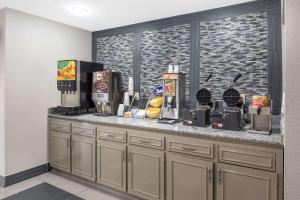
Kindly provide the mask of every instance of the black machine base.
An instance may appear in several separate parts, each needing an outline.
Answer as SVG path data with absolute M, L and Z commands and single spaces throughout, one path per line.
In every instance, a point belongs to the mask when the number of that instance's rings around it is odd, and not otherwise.
M 57 106 L 57 107 L 52 109 L 52 113 L 61 115 L 72 116 L 77 116 L 82 114 L 86 114 L 93 113 L 97 110 L 95 108 L 85 109 L 83 109 L 78 106 L 73 107 L 69 107 Z
M 202 127 L 206 127 L 210 126 L 211 122 L 210 119 L 211 113 L 211 109 L 200 109 L 194 110 L 184 109 L 183 114 L 183 125 L 192 126 Z
M 242 118 L 241 111 L 237 110 L 238 111 L 230 111 L 220 112 L 214 111 L 212 117 L 211 116 L 212 124 L 212 128 L 216 129 L 231 130 L 236 131 L 240 131 L 243 127 L 243 123 Z

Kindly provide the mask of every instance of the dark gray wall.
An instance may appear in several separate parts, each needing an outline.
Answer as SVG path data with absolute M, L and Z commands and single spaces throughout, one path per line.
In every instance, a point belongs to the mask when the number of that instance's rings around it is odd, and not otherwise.
M 266 11 L 262 12 L 257 12 L 214 20 L 204 21 L 200 21 L 200 68 L 199 72 L 200 80 L 200 86 L 207 88 L 212 91 L 215 99 L 222 99 L 223 92 L 227 89 L 230 83 L 229 79 L 237 75 L 236 74 L 241 73 L 242 77 L 233 85 L 247 97 L 251 97 L 256 94 L 268 94 L 268 16 Z M 205 81 L 210 73 L 214 74 L 212 77 L 206 84 Z
M 190 61 L 191 43 L 191 28 L 190 24 L 183 24 L 161 29 L 149 30 L 143 31 L 141 37 L 140 60 L 140 86 L 141 98 L 145 98 L 148 99 L 156 86 L 162 85 L 162 74 L 168 70 L 168 64 L 173 64 L 171 65 L 177 64 L 182 72 L 186 73 L 186 96 L 189 100 L 190 92 L 190 71 L 191 65 Z
M 249 100 L 252 94 L 270 93 L 274 103 L 274 113 L 280 113 L 282 88 L 281 30 L 281 14 L 280 1 L 274 0 L 258 1 L 184 15 L 127 26 L 95 32 L 93 34 L 93 61 L 103 62 L 108 69 L 115 69 L 123 73 L 124 89 L 127 89 L 127 77 L 133 75 L 135 82 L 135 90 L 141 92 L 141 98 L 148 98 L 151 90 L 160 83 L 161 74 L 167 69 L 168 64 L 178 64 L 183 72 L 187 73 L 187 97 L 192 105 L 196 104 L 195 95 L 199 87 L 207 87 L 213 90 L 215 99 L 221 98 L 222 92 L 228 85 L 228 78 L 239 72 L 244 75 L 236 86 L 242 93 L 246 93 Z M 208 84 L 203 84 L 205 78 L 210 72 L 214 72 L 214 77 Z
M 104 64 L 105 68 L 108 70 L 113 70 L 120 71 L 122 76 L 122 80 L 121 84 L 123 92 L 128 90 L 128 77 L 133 77 L 133 51 L 134 33 L 127 33 L 123 34 L 97 38 L 97 51 L 96 62 L 100 62 Z

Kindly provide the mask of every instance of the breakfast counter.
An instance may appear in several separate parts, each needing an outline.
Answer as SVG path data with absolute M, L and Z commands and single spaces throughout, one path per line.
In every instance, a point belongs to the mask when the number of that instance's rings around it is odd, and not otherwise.
M 73 121 L 90 123 L 104 125 L 112 125 L 118 127 L 125 127 L 129 128 L 147 130 L 167 133 L 169 134 L 173 134 L 214 139 L 221 139 L 234 141 L 241 142 L 247 142 L 260 144 L 282 146 L 284 145 L 284 135 L 279 131 L 279 127 L 274 128 L 272 134 L 268 135 L 255 134 L 247 132 L 247 130 L 239 131 L 230 131 L 208 128 L 185 126 L 181 123 L 173 124 L 173 125 L 158 123 L 157 120 L 146 119 L 142 119 L 126 118 L 114 116 L 105 117 L 95 116 L 91 114 L 86 115 L 74 116 L 66 116 L 54 114 L 48 114 L 49 117 L 54 118 Z

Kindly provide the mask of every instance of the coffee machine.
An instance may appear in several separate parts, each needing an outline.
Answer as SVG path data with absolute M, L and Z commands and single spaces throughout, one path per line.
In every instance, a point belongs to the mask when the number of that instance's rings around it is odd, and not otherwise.
M 230 85 L 229 89 L 225 90 L 223 94 L 223 101 L 216 101 L 215 103 L 215 107 L 212 113 L 211 120 L 212 124 L 212 128 L 219 129 L 238 131 L 242 129 L 245 125 L 245 122 L 243 117 L 246 110 L 245 107 L 245 97 L 239 93 L 240 92 L 231 86 Z M 234 83 L 241 77 L 240 73 L 234 78 L 233 83 Z
M 101 71 L 99 72 L 94 72 L 93 75 L 92 97 L 92 99 L 95 104 L 97 111 L 94 115 L 101 116 L 108 116 L 117 115 L 118 108 L 120 101 L 120 87 L 121 75 L 119 72 L 105 71 Z
M 163 76 L 163 105 L 161 111 L 160 119 L 159 122 L 164 123 L 175 123 L 179 121 L 182 117 L 183 113 L 183 108 L 185 105 L 185 91 L 186 85 L 185 74 L 181 73 L 164 73 Z
M 208 89 L 204 88 L 202 88 L 197 92 L 196 97 L 198 103 L 197 104 L 196 108 L 192 110 L 190 109 L 184 109 L 183 114 L 183 123 L 184 125 L 202 127 L 206 127 L 210 125 L 211 123 L 211 109 L 213 104 L 212 101 L 212 97 L 211 93 Z M 212 76 L 212 74 L 210 74 L 206 80 L 207 83 Z
M 61 93 L 61 105 L 57 106 L 57 111 L 62 114 L 69 115 L 77 115 L 83 112 L 90 112 L 95 110 L 95 107 L 91 98 L 92 90 L 91 92 L 92 84 L 92 80 L 93 72 L 97 71 L 101 71 L 103 68 L 103 64 L 99 63 L 95 63 L 75 60 L 61 60 L 57 62 L 57 88 Z

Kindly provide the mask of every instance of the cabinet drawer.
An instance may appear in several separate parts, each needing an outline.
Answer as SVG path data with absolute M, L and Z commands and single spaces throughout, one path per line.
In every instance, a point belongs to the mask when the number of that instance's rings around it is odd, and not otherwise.
M 54 119 L 50 119 L 49 124 L 49 129 L 52 130 L 65 132 L 70 133 L 71 131 L 71 123 L 67 121 Z
M 210 141 L 205 141 L 197 139 L 193 139 L 184 137 L 173 136 L 169 136 L 168 138 L 167 136 L 167 147 L 168 151 L 173 152 L 183 153 L 192 155 L 204 157 L 212 159 L 214 158 L 213 147 L 213 143 L 208 142 Z
M 128 140 L 129 144 L 141 146 L 153 148 L 160 149 L 164 149 L 164 138 L 163 136 L 153 132 L 139 131 L 134 130 L 130 130 L 129 132 L 128 130 Z
M 91 137 L 96 137 L 96 128 L 89 124 L 81 123 L 72 123 L 72 134 L 81 135 Z
M 219 162 L 233 164 L 249 167 L 267 170 L 271 171 L 275 171 L 276 156 L 275 152 L 259 150 L 249 148 L 230 146 L 219 146 Z
M 126 130 L 121 128 L 110 127 L 106 127 L 102 126 L 101 127 L 97 127 L 97 137 L 101 139 L 107 140 L 120 142 L 125 143 L 127 142 L 126 138 Z

